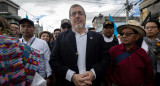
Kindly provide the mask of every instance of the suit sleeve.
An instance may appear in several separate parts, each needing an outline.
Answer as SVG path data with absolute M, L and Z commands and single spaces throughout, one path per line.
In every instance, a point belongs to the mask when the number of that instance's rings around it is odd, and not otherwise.
M 56 39 L 55 44 L 52 51 L 51 56 L 49 63 L 54 74 L 57 76 L 64 78 L 66 77 L 66 74 L 69 69 L 68 67 L 63 65 L 60 58 L 62 57 L 60 57 L 61 55 L 60 51 L 62 50 L 60 50 L 61 46 L 60 45 L 62 40 L 62 36 L 60 33 L 59 35 Z
M 101 57 L 102 55 L 101 59 L 102 58 L 100 62 L 96 64 L 93 65 L 93 69 L 94 69 L 96 74 L 96 78 L 100 78 L 104 77 L 105 73 L 106 73 L 108 66 L 110 62 L 110 55 L 107 49 L 104 47 L 105 45 L 104 39 L 102 35 L 100 35 L 99 38 L 100 45 L 98 46 L 100 46 L 102 50 L 101 51 Z

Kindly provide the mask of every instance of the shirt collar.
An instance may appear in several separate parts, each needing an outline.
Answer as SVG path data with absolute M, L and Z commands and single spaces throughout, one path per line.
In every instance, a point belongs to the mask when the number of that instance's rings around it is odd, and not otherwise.
M 80 35 L 88 34 L 86 33 L 88 33 L 88 29 L 85 28 L 85 32 Z M 73 28 L 72 31 L 77 35 L 79 35 L 81 34 L 77 33 Z
M 26 43 L 29 43 L 34 40 L 32 39 L 35 39 L 35 34 L 34 36 Z M 25 43 L 26 41 L 22 35 L 22 39 Z
M 127 51 L 123 44 L 120 44 L 120 50 L 123 51 Z M 137 45 L 136 44 L 128 51 L 135 49 L 136 49 Z
M 102 34 L 104 38 L 110 39 L 114 38 L 114 34 L 109 38 L 107 37 L 103 34 Z

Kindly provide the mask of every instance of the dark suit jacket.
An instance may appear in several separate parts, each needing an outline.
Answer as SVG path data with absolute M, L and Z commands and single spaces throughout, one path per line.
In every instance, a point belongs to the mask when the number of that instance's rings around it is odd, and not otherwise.
M 111 42 L 105 42 L 105 46 L 107 50 L 108 50 L 114 46 L 119 44 L 118 40 L 115 35 L 113 39 Z
M 70 69 L 74 71 L 78 74 L 78 68 L 77 64 L 78 56 L 76 43 L 75 34 L 72 30 L 70 30 L 60 33 L 56 40 L 56 42 L 52 52 L 51 58 L 49 63 L 50 63 L 52 70 L 54 73 L 56 77 L 57 81 L 57 85 L 60 86 L 74 86 L 73 83 L 74 82 L 69 82 L 69 81 L 65 79 L 68 69 Z M 104 40 L 102 35 L 98 33 L 90 31 L 88 31 L 87 35 L 87 39 L 86 56 L 86 70 L 88 71 L 93 68 L 94 69 L 96 74 L 96 78 L 93 82 L 93 85 L 91 86 L 100 86 L 101 80 L 101 79 L 104 75 L 108 66 L 110 60 L 110 56 L 108 56 L 108 51 L 105 51 L 104 44 Z

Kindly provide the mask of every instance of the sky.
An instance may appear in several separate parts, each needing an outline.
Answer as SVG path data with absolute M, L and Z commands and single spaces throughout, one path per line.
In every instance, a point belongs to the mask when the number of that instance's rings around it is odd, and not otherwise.
M 36 22 L 39 18 L 39 22 L 40 26 L 44 26 L 43 27 L 44 32 L 46 30 L 52 32 L 57 28 L 60 28 L 61 20 L 66 18 L 69 19 L 69 9 L 71 5 L 76 4 L 80 4 L 85 10 L 87 18 L 86 19 L 86 25 L 87 27 L 91 27 L 92 25 L 92 21 L 94 17 L 99 15 L 100 13 L 104 16 L 109 16 L 107 15 L 111 14 L 111 16 L 125 16 L 125 8 L 124 3 L 125 5 L 126 0 L 10 0 L 12 1 L 19 5 L 20 7 L 18 14 L 21 18 L 26 18 L 26 13 L 28 16 L 28 18 L 32 20 L 36 23 Z M 133 13 L 134 16 L 139 16 L 139 2 L 138 4 L 133 6 L 133 8 L 130 12 L 130 17 Z M 142 0 L 128 0 L 130 4 L 131 3 L 134 4 L 139 1 L 144 1 Z

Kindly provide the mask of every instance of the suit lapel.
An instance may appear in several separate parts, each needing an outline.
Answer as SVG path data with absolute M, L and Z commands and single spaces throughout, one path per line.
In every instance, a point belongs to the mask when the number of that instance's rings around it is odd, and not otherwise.
M 77 64 L 78 58 L 78 54 L 76 41 L 75 34 L 72 30 L 71 32 L 70 37 L 70 43 L 73 50 L 72 53 L 74 54 L 74 58 L 72 59 L 75 59 L 75 64 Z
M 92 42 L 93 38 L 92 34 L 89 30 L 87 34 L 87 39 L 86 52 L 86 70 L 87 68 L 88 70 L 87 65 L 91 64 L 90 63 L 91 58 L 89 57 L 91 57 L 90 52 L 91 54 L 90 50 L 92 49 L 92 44 L 93 40 Z
M 77 52 L 77 47 L 76 43 L 75 34 L 74 32 L 71 32 L 70 41 L 71 45 L 73 49 L 73 50 Z

